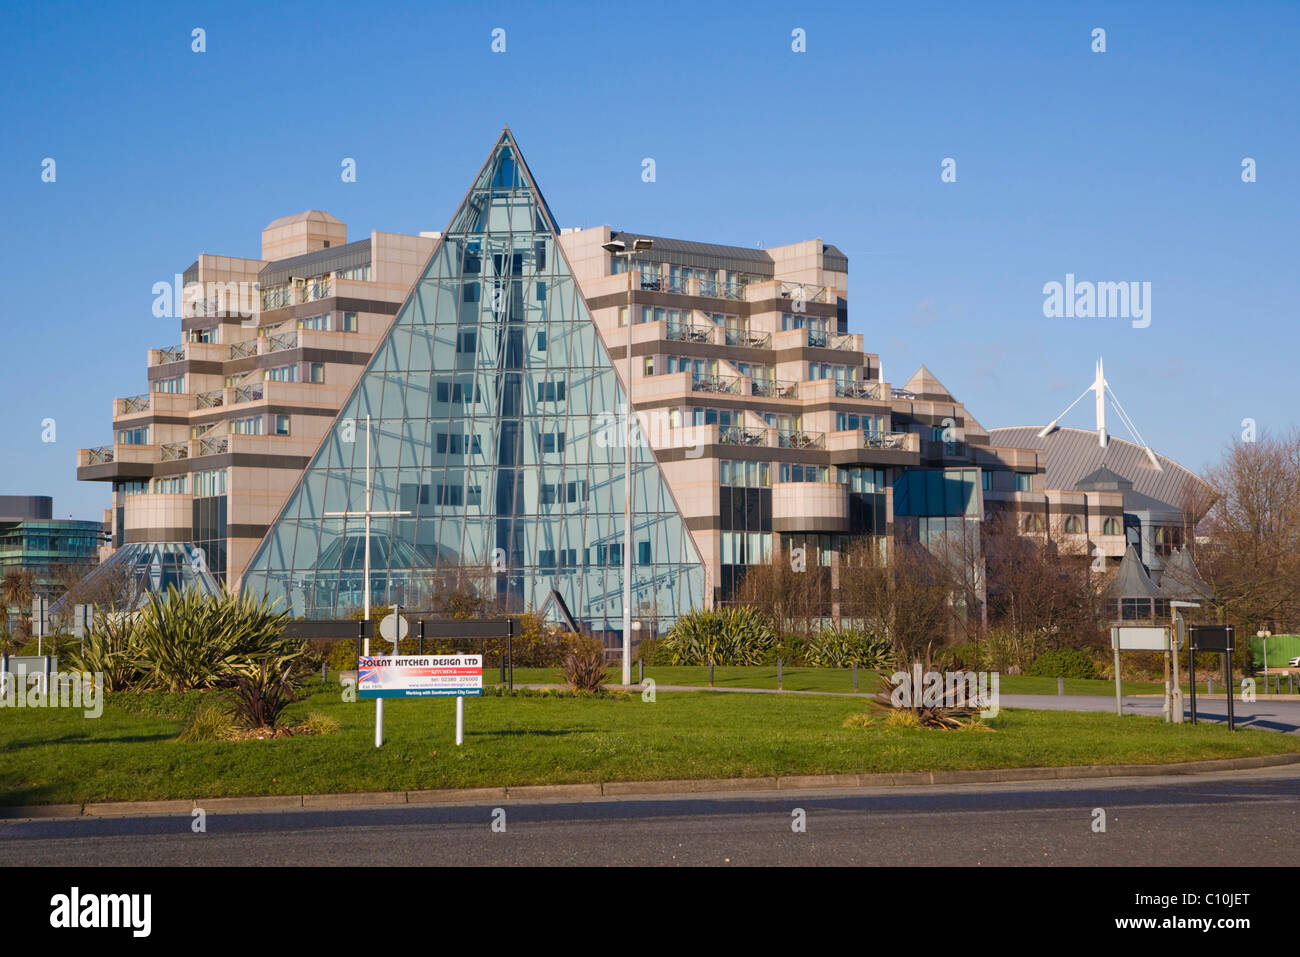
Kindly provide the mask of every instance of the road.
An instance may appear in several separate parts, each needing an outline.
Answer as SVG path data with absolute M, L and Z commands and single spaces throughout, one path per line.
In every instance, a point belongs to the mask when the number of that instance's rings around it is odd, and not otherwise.
M 932 787 L 776 792 L 503 804 L 505 831 L 494 831 L 492 805 L 408 806 L 208 815 L 206 833 L 194 833 L 187 816 L 13 821 L 0 822 L 0 865 L 498 865 L 975 865 L 1236 865 L 1297 866 L 1300 860 L 1300 765 L 1281 768 L 1179 776 Z M 796 807 L 805 812 L 806 832 L 793 831 Z M 1105 833 L 1093 831 L 1097 808 L 1105 811 Z

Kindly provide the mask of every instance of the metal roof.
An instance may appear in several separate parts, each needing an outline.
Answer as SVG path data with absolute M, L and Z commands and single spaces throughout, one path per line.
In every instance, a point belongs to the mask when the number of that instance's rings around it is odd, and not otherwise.
M 648 258 L 653 261 L 694 268 L 722 269 L 772 278 L 775 273 L 774 260 L 765 249 L 715 244 L 653 236 L 636 232 L 611 230 L 611 239 L 621 239 L 629 245 L 636 239 L 650 239 L 655 244 Z M 833 271 L 848 272 L 848 257 L 834 245 L 823 244 L 822 268 Z
M 309 278 L 331 272 L 364 266 L 371 262 L 371 240 L 369 238 L 339 246 L 327 248 L 267 264 L 259 271 L 259 282 L 263 288 L 284 283 L 290 278 Z
M 1099 446 L 1096 431 L 1060 427 L 1044 438 L 1038 438 L 1041 425 L 990 429 L 989 433 L 991 446 L 1035 449 L 1046 451 L 1046 487 L 1052 489 L 1071 489 L 1103 467 L 1131 482 L 1137 494 L 1132 500 L 1137 507 L 1150 508 L 1158 504 L 1177 511 L 1184 504 L 1184 492 L 1190 488 L 1200 489 L 1199 497 L 1202 507 L 1209 501 L 1210 486 L 1194 473 L 1165 456 L 1155 453 L 1164 471 L 1153 468 L 1143 447 L 1112 435 L 1104 448 Z M 1128 506 L 1130 493 L 1126 493 L 1125 504 Z

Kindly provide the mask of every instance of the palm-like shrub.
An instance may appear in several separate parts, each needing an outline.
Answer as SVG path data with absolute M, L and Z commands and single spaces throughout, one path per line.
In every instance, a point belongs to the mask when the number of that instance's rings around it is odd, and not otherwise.
M 154 594 L 135 620 L 132 632 L 132 647 L 145 686 L 174 692 L 232 684 L 241 676 L 255 675 L 264 658 L 287 663 L 302 654 L 302 644 L 282 637 L 287 615 L 274 609 L 265 601 L 227 592 L 205 597 L 193 590 L 179 591 L 173 587 L 162 597 Z
M 807 664 L 814 667 L 847 668 L 855 663 L 864 668 L 878 671 L 888 668 L 892 660 L 890 645 L 887 640 L 856 629 L 826 629 L 810 640 L 805 658 Z
M 235 716 L 250 728 L 263 728 L 274 729 L 283 710 L 296 699 L 290 678 L 293 665 L 293 658 L 281 658 L 268 656 L 261 659 L 251 671 L 240 673 L 235 676 L 232 700 Z
M 123 614 L 97 615 L 84 641 L 70 646 L 67 656 L 75 670 L 102 675 L 103 691 L 120 691 L 128 689 L 139 680 L 141 673 L 137 658 L 137 652 L 132 643 L 134 624 L 132 616 Z
M 758 611 L 747 605 L 713 610 L 695 611 L 680 617 L 663 641 L 674 665 L 755 665 L 762 664 L 776 646 L 777 638 L 768 620 Z

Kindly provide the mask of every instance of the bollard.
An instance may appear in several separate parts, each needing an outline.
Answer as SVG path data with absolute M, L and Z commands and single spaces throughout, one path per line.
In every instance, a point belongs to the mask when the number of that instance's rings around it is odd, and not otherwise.
M 1214 679 L 1213 675 L 1207 676 L 1207 694 L 1213 694 L 1214 692 L 1213 683 L 1214 685 Z
M 858 665 L 855 661 L 852 665 L 852 682 L 853 690 L 856 694 L 859 690 Z
M 1058 676 L 1057 693 L 1058 696 L 1064 696 L 1064 676 Z
M 714 663 L 710 660 L 708 668 L 709 680 L 709 684 L 711 687 L 714 686 Z
M 644 658 L 638 658 L 638 683 L 644 685 Z
M 778 658 L 777 663 L 777 691 L 782 690 L 783 682 L 783 659 Z
M 328 662 L 323 660 L 322 665 L 322 681 L 327 683 L 328 679 Z
M 1294 685 L 1294 675 L 1288 672 L 1288 694 L 1295 694 Z

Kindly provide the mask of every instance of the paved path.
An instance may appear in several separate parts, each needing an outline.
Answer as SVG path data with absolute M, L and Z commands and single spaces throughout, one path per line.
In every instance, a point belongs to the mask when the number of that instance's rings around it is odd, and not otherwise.
M 495 802 L 452 806 L 421 805 L 208 814 L 205 834 L 191 831 L 191 815 L 0 822 L 0 865 L 462 865 L 901 865 L 1243 865 L 1295 866 L 1300 863 L 1300 765 L 1278 768 L 1165 777 L 900 788 L 847 789 L 504 803 L 505 832 L 492 830 Z M 796 807 L 804 810 L 806 832 L 792 830 Z M 1098 807 L 1105 812 L 1105 833 L 1092 830 Z

